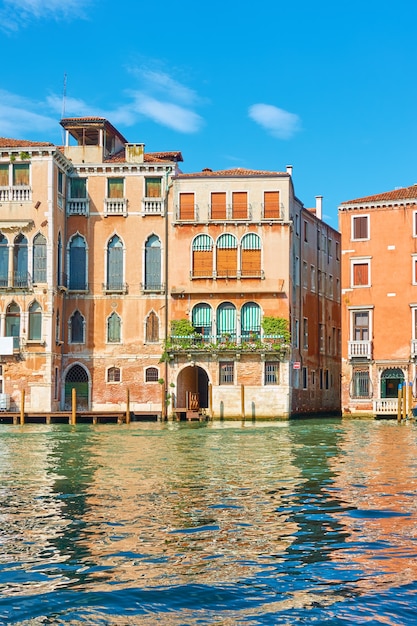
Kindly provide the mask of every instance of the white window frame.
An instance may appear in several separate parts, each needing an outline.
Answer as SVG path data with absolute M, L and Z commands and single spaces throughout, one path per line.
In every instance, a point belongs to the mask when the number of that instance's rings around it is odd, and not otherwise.
M 350 284 L 351 288 L 355 289 L 366 288 L 371 287 L 372 283 L 371 276 L 371 257 L 357 257 L 350 259 Z M 368 283 L 365 285 L 354 285 L 354 265 L 364 265 L 365 263 L 368 267 Z
M 370 214 L 369 213 L 365 214 L 351 215 L 351 241 L 366 241 L 370 239 Z M 354 220 L 358 218 L 363 218 L 366 217 L 367 219 L 367 237 L 361 238 L 355 238 L 354 235 Z

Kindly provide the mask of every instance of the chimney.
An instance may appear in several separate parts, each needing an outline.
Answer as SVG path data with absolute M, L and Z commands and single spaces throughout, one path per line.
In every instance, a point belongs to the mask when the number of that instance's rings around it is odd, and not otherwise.
M 292 178 L 293 166 L 291 165 L 287 165 L 286 167 L 286 171 Z
M 125 152 L 126 162 L 133 163 L 144 163 L 144 144 L 140 143 L 136 144 L 137 143 L 125 143 Z
M 316 196 L 316 217 L 321 220 L 322 218 L 322 206 L 323 196 Z

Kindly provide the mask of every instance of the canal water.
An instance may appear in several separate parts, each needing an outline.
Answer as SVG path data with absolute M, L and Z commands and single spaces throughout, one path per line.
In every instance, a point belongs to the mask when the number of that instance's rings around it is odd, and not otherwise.
M 0 624 L 13 624 L 219 625 L 300 624 L 414 624 L 417 608 L 417 425 L 413 422 L 323 419 L 286 422 L 168 423 L 133 423 L 129 425 L 50 425 L 0 426 Z

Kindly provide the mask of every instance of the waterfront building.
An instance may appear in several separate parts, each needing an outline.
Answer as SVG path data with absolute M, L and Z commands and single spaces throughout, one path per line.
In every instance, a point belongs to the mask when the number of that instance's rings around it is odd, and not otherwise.
M 343 244 L 342 262 L 342 409 L 344 414 L 375 416 L 396 416 L 398 409 L 398 389 L 405 384 L 411 386 L 415 398 L 416 392 L 417 322 L 417 186 L 413 186 L 343 202 L 339 208 L 339 224 Z
M 340 409 L 340 235 L 321 220 L 322 198 L 317 196 L 316 208 L 308 211 L 294 194 L 291 166 L 284 172 L 240 169 L 217 171 L 208 169 L 192 174 L 178 172 L 173 178 L 169 246 L 169 252 L 173 265 L 169 274 L 170 320 L 187 319 L 199 335 L 194 339 L 176 335 L 174 325 L 166 354 L 167 370 L 176 412 L 185 414 L 199 407 L 210 409 L 215 417 L 288 417 L 299 414 L 337 413 Z M 283 320 L 287 322 L 292 337 L 286 337 L 273 325 Z
M 294 193 L 291 167 L 282 172 L 242 170 L 188 174 L 180 172 L 181 152 L 146 152 L 144 143 L 130 143 L 103 117 L 61 119 L 64 145 L 0 138 L 0 400 L 16 412 L 23 401 L 27 412 L 51 412 L 70 409 L 75 388 L 78 411 L 118 411 L 129 405 L 132 413 L 184 417 L 211 413 L 213 417 L 281 417 L 309 413 L 334 413 L 340 411 L 340 234 L 322 221 L 320 196 L 314 209 L 306 209 Z

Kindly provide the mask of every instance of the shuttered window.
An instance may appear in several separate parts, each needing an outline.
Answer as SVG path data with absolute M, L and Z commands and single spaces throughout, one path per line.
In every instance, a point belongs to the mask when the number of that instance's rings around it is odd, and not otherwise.
M 280 217 L 279 191 L 268 191 L 264 193 L 264 219 L 275 219 Z
M 123 289 L 123 245 L 120 239 L 117 235 L 114 235 L 109 242 L 107 248 L 107 283 L 106 288 L 110 290 L 118 291 Z
M 147 178 L 145 182 L 145 193 L 146 197 L 151 198 L 160 198 L 162 194 L 161 191 L 161 178 Z
M 216 192 L 211 194 L 211 219 L 215 219 L 226 220 L 226 193 L 222 192 Z
M 369 216 L 356 216 L 352 218 L 353 220 L 352 224 L 353 226 L 353 239 L 366 239 L 369 237 L 368 232 L 368 224 Z
M 247 192 L 232 192 L 232 219 L 247 219 L 248 213 Z
M 86 250 L 86 244 L 84 238 L 79 235 L 75 235 L 71 241 L 70 246 L 70 253 L 69 255 L 70 267 L 69 290 L 87 290 L 86 269 L 87 265 Z
M 210 306 L 206 303 L 202 303 L 195 306 L 192 311 L 192 324 L 197 333 L 199 333 L 203 336 L 203 340 L 211 336 L 212 322 L 212 310 Z
M 8 283 L 8 268 L 9 260 L 8 245 L 8 241 L 4 235 L 0 234 L 0 287 L 7 287 Z
M 194 193 L 180 193 L 179 198 L 179 219 L 184 220 L 194 220 L 194 214 L 195 202 Z
M 41 340 L 42 334 L 42 311 L 41 307 L 39 303 L 34 301 L 29 308 L 29 327 L 28 340 Z
M 146 343 L 154 343 L 159 341 L 159 320 L 155 312 L 151 311 L 148 316 L 146 322 Z
M 236 239 L 233 235 L 225 233 L 218 238 L 217 245 L 217 277 L 236 277 L 237 273 L 237 243 Z
M 241 273 L 242 277 L 248 276 L 255 277 L 261 277 L 261 241 L 259 236 L 255 233 L 248 233 L 242 238 L 241 247 Z
M 353 263 L 353 286 L 369 286 L 369 265 L 366 261 L 362 263 Z
M 124 190 L 124 178 L 109 178 L 108 181 L 108 198 L 123 198 Z
M 260 337 L 261 325 L 261 311 L 259 305 L 253 302 L 249 302 L 244 304 L 241 310 L 241 337 L 245 340 L 255 339 Z
M 46 282 L 47 278 L 46 279 L 47 246 L 46 238 L 40 233 L 36 235 L 33 241 L 33 282 L 36 283 Z
M 113 312 L 109 317 L 107 321 L 107 341 L 110 343 L 120 343 L 121 339 L 121 319 L 117 313 Z
M 213 241 L 210 236 L 203 234 L 198 236 L 193 240 L 192 251 L 192 273 L 194 277 L 208 277 L 212 276 L 213 268 Z
M 7 165 L 1 164 L 0 167 L 0 187 L 5 187 L 9 186 L 9 166 Z
M 29 186 L 29 164 L 14 164 L 13 167 L 13 185 L 22 185 Z
M 231 302 L 227 302 L 220 305 L 217 310 L 217 329 L 218 339 L 221 340 L 226 336 L 229 338 L 234 339 L 236 338 L 236 308 Z

